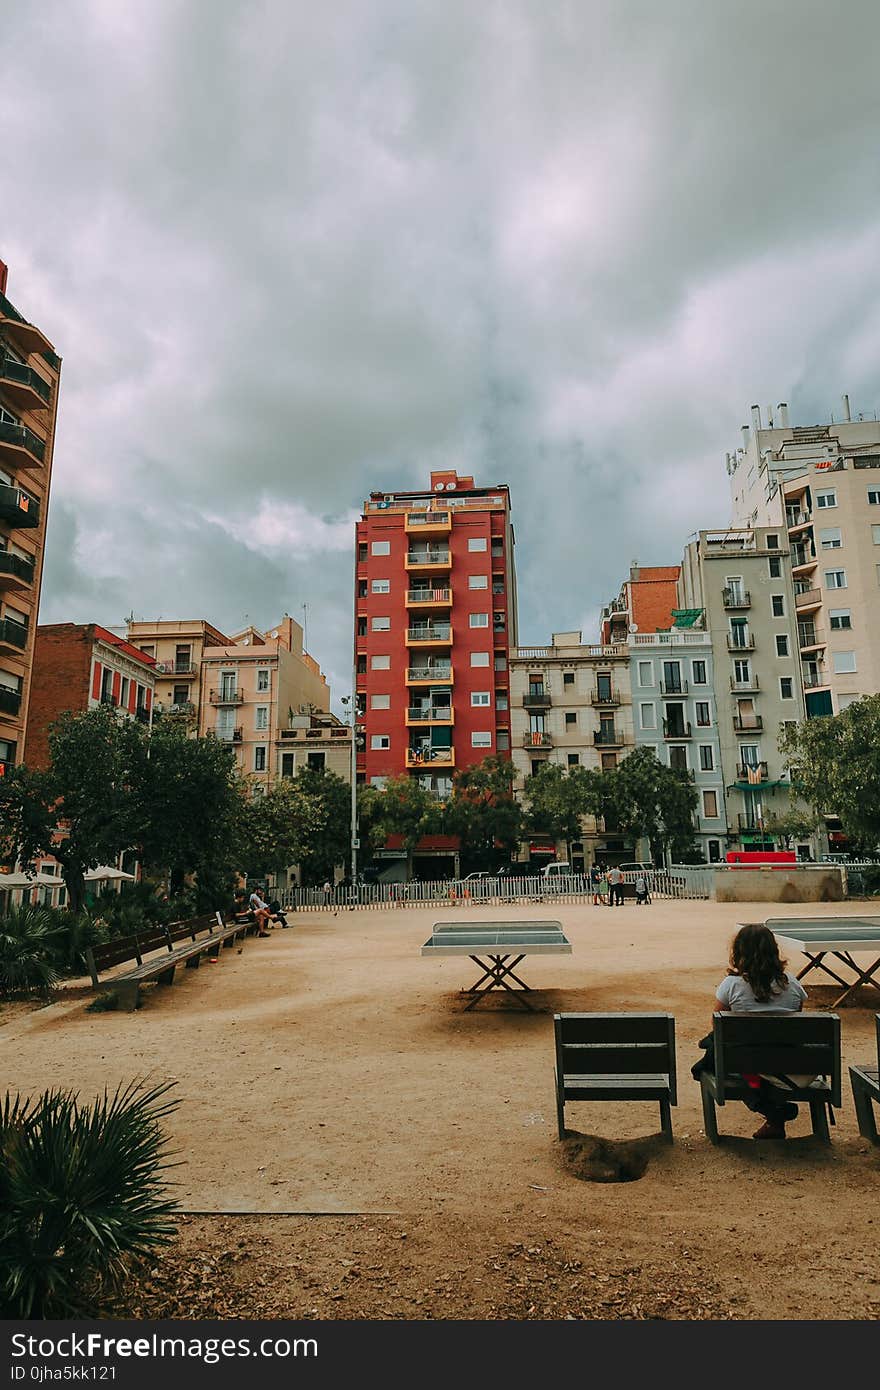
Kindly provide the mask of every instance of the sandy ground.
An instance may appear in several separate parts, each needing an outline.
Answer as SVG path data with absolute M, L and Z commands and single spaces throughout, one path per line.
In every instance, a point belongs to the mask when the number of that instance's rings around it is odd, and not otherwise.
M 714 1149 L 703 1136 L 698 1087 L 689 1076 L 737 921 L 762 919 L 767 908 L 686 902 L 614 909 L 580 906 L 464 909 L 474 921 L 506 915 L 560 919 L 574 947 L 572 956 L 529 956 L 520 969 L 541 1012 L 514 1010 L 499 993 L 467 1013 L 460 992 L 477 974 L 468 957 L 423 959 L 418 952 L 438 914 L 431 910 L 298 915 L 295 926 L 194 971 L 181 971 L 173 988 L 148 990 L 137 1014 L 87 1014 L 81 997 L 29 1013 L 0 1013 L 4 1087 L 31 1093 L 53 1083 L 89 1094 L 139 1075 L 176 1081 L 182 1106 L 168 1124 L 179 1160 L 177 1196 L 187 1216 L 174 1252 L 126 1294 L 118 1310 L 139 1315 L 359 1317 L 612 1317 L 875 1318 L 880 1316 L 880 1154 L 858 1136 L 845 1065 L 873 1057 L 876 992 L 864 990 L 856 1006 L 843 1009 L 844 1102 L 829 1150 L 810 1138 L 807 1114 L 792 1126 L 786 1145 L 753 1143 L 754 1115 L 733 1104 L 719 1113 L 726 1144 Z M 580 1182 L 564 1165 L 555 1132 L 552 1012 L 568 1010 L 665 1010 L 676 1015 L 680 1091 L 672 1150 L 648 1141 L 645 1176 L 625 1183 Z M 569 1127 L 614 1141 L 651 1135 L 659 1128 L 654 1105 L 609 1103 L 567 1107 Z M 838 907 L 774 907 L 774 916 L 847 915 Z M 837 989 L 813 987 L 809 1007 L 827 1006 Z

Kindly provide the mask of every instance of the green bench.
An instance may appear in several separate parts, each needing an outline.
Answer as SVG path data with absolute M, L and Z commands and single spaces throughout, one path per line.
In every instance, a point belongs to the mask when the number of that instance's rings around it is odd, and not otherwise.
M 860 1134 L 874 1144 L 879 1143 L 876 1119 L 873 1109 L 873 1103 L 880 1104 L 880 1013 L 875 1018 L 877 1037 L 877 1068 L 850 1066 L 849 1073 Z
M 606 1013 L 571 1013 L 554 1015 L 556 1057 L 555 1080 L 559 1139 L 565 1135 L 564 1110 L 566 1101 L 652 1101 L 659 1104 L 662 1131 L 668 1141 L 672 1142 L 671 1106 L 677 1104 L 677 1096 L 674 1017 L 668 1014 Z
M 132 1011 L 137 1007 L 140 984 L 154 981 L 161 985 L 172 985 L 178 965 L 195 970 L 205 955 L 212 955 L 247 935 L 247 925 L 240 923 L 224 924 L 221 913 L 217 912 L 161 927 L 157 927 L 113 940 L 104 945 L 86 949 L 85 958 L 94 988 L 116 993 L 122 1010 Z M 135 961 L 134 968 L 101 980 L 101 973 L 130 961 Z

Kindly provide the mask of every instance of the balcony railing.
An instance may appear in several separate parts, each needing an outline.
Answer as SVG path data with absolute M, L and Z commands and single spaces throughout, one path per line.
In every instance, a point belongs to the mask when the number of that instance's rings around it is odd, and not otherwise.
M 420 682 L 450 683 L 453 677 L 453 667 L 449 664 L 432 666 L 432 665 L 407 668 L 407 681 L 411 683 Z
M 8 687 L 0 685 L 0 711 L 6 714 L 15 715 L 19 714 L 22 697 L 21 691 L 12 689 Z
M 768 780 L 768 765 L 766 761 L 760 761 L 755 764 L 743 764 L 738 766 L 737 773 L 737 781 L 747 782 L 751 785 L 757 785 Z
M 815 671 L 813 672 L 804 672 L 802 677 L 804 688 L 808 690 L 820 688 L 830 685 L 830 681 L 828 675 L 822 672 Z
M 623 742 L 623 737 L 617 729 L 612 729 L 604 728 L 594 732 L 593 737 L 594 746 L 601 747 L 608 747 L 621 746 Z
M 796 592 L 795 597 L 796 608 L 800 609 L 804 609 L 821 605 L 822 599 L 822 591 L 816 587 Z
M 243 703 L 243 690 L 240 688 L 228 688 L 224 687 L 218 690 L 213 688 L 210 692 L 209 698 L 211 705 L 237 705 Z
M 27 626 L 7 617 L 0 620 L 0 643 L 18 648 L 23 650 L 27 646 L 28 632 Z
M 539 748 L 550 749 L 553 745 L 552 735 L 547 732 L 531 731 L 523 735 L 523 748 Z
M 216 736 L 220 741 L 237 743 L 242 742 L 243 734 L 243 730 L 241 726 L 234 728 L 226 728 L 220 729 L 218 728 L 214 730 Z
M 2 485 L 0 489 L 0 519 L 15 528 L 32 528 L 38 526 L 40 518 L 39 505 L 36 500 L 20 489 L 12 486 Z
M 407 713 L 407 721 L 411 723 L 453 723 L 453 711 L 450 705 L 440 707 L 409 707 Z
M 454 749 L 450 747 L 418 747 L 408 749 L 406 755 L 406 764 L 407 768 L 422 767 L 429 765 L 433 767 L 442 766 L 455 766 L 455 756 Z
M 447 587 L 409 590 L 406 596 L 406 602 L 408 606 L 423 605 L 427 606 L 436 605 L 447 605 L 451 603 L 451 590 Z
M 20 351 L 28 355 L 35 352 L 54 357 L 51 344 L 43 332 L 27 321 L 4 295 L 0 294 L 0 325 L 6 335 L 13 341 Z
M 408 551 L 404 565 L 408 569 L 439 567 L 449 567 L 450 561 L 450 553 L 448 549 L 442 548 L 433 549 L 429 548 Z
M 422 512 L 408 511 L 405 516 L 405 531 L 410 532 L 418 532 L 424 535 L 449 533 L 452 525 L 451 514 L 447 511 L 434 511 Z
M 761 834 L 770 839 L 774 838 L 771 834 L 765 830 L 762 818 L 749 813 L 738 813 L 737 818 L 738 827 L 740 831 L 750 832 L 754 834 Z
M 665 696 L 680 696 L 688 694 L 688 682 L 684 679 L 679 679 L 670 683 L 663 680 L 660 681 L 660 692 Z
M 793 570 L 815 565 L 816 561 L 816 556 L 815 547 L 812 543 L 804 546 L 793 546 L 791 552 L 791 562 Z
M 735 732 L 743 734 L 755 732 L 759 732 L 763 730 L 763 720 L 762 716 L 755 714 L 756 715 L 745 716 L 733 715 L 733 727 Z
M 525 708 L 549 708 L 552 704 L 552 698 L 550 692 L 546 691 L 532 691 L 522 696 L 522 703 Z
M 728 633 L 727 640 L 727 646 L 729 651 L 734 652 L 754 650 L 755 643 L 751 632 L 746 631 L 741 634 L 734 635 Z
M 18 580 L 25 584 L 32 584 L 34 579 L 35 567 L 34 561 L 7 551 L 0 551 L 0 587 L 7 580 L 14 582 Z
M 672 721 L 665 719 L 663 721 L 663 737 L 668 740 L 681 739 L 688 739 L 692 737 L 691 724 L 687 721 Z
M 135 709 L 135 717 L 137 721 L 146 724 L 150 724 L 150 710 L 144 706 L 138 705 Z
M 596 706 L 611 706 L 616 707 L 620 705 L 621 701 L 621 697 L 617 691 L 612 690 L 607 693 L 600 693 L 597 689 L 591 693 L 591 705 Z
M 786 510 L 786 525 L 789 530 L 812 523 L 813 518 L 811 511 L 797 510 Z
M 5 357 L 0 359 L 0 390 L 14 401 L 22 410 L 40 410 L 47 409 L 51 398 L 51 386 L 32 368 Z
M 802 624 L 798 623 L 798 638 L 799 646 L 802 650 L 827 645 L 821 629 L 817 629 L 814 624 Z
M 749 679 L 743 680 L 738 680 L 734 677 L 730 677 L 730 688 L 732 692 L 751 692 L 758 691 L 760 687 L 759 679 L 757 675 L 753 675 Z
M 20 424 L 3 421 L 0 424 L 0 456 L 9 467 L 19 467 L 32 468 L 44 462 L 46 446 L 31 430 Z
M 423 625 L 407 629 L 406 637 L 407 645 L 418 643 L 450 643 L 452 639 L 452 631 L 449 624 L 436 624 L 432 625 Z
M 751 604 L 750 591 L 727 587 L 723 591 L 723 605 L 725 609 L 732 610 L 740 610 L 750 608 Z

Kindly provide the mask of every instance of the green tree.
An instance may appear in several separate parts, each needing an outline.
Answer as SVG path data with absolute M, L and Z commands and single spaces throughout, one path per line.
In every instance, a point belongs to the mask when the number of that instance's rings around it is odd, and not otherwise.
M 463 858 L 467 867 L 494 867 L 498 846 L 510 853 L 516 849 L 521 835 L 523 814 L 513 790 L 515 772 L 511 759 L 492 754 L 473 766 L 455 773 L 453 784 L 453 795 L 442 810 L 442 823 L 445 831 L 460 838 Z
M 422 836 L 435 832 L 442 827 L 440 806 L 415 777 L 390 778 L 382 788 L 371 786 L 362 790 L 359 799 L 359 823 L 362 836 L 366 838 L 373 851 L 383 847 L 391 836 L 400 836 L 406 856 L 407 877 L 411 878 L 413 852 Z
M 650 748 L 639 748 L 622 760 L 617 768 L 602 773 L 596 802 L 600 814 L 613 823 L 620 832 L 637 840 L 643 838 L 648 840 L 654 855 L 669 850 L 675 857 L 689 852 L 693 844 L 694 816 L 698 803 L 697 790 L 687 775 L 660 763 Z
M 239 849 L 240 866 L 250 876 L 261 878 L 270 873 L 277 873 L 294 863 L 301 862 L 312 846 L 326 831 L 327 807 L 320 794 L 299 779 L 279 779 L 265 794 L 256 793 L 247 799 L 241 814 Z
M 591 772 L 582 767 L 564 768 L 557 764 L 548 762 L 536 773 L 526 779 L 524 793 L 527 804 L 527 823 L 530 829 L 569 842 L 582 838 L 582 818 L 593 810 L 601 799 L 599 790 L 601 774 Z
M 308 768 L 301 768 L 294 779 L 294 787 L 320 805 L 323 828 L 311 838 L 307 838 L 300 852 L 298 860 L 304 881 L 320 883 L 332 877 L 335 867 L 340 864 L 350 865 L 351 845 L 351 787 L 345 780 L 331 772 Z
M 871 852 L 880 844 L 880 693 L 857 700 L 837 715 L 817 717 L 781 731 L 778 745 L 791 766 L 792 783 L 819 815 L 830 813 L 839 817 L 844 831 L 854 845 Z

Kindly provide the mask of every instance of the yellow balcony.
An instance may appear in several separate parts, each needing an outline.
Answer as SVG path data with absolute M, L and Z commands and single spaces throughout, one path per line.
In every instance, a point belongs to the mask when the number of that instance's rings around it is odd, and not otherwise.
M 406 755 L 406 768 L 411 769 L 428 769 L 432 770 L 450 768 L 455 766 L 455 750 L 451 748 L 428 748 L 415 750 L 408 749 Z
M 407 590 L 405 602 L 408 609 L 429 610 L 449 608 L 452 606 L 452 593 L 450 588 L 441 586 L 424 589 Z
M 453 706 L 423 708 L 409 707 L 406 716 L 406 725 L 412 727 L 424 727 L 436 724 L 442 726 L 451 726 L 455 723 Z
M 450 646 L 453 642 L 453 636 L 451 627 L 449 623 L 441 624 L 425 624 L 410 628 L 406 632 L 405 643 L 407 647 L 424 648 L 438 646 Z
M 453 669 L 450 665 L 436 666 L 421 665 L 407 669 L 406 682 L 407 686 L 420 685 L 432 685 L 439 684 L 450 685 L 453 681 Z
M 431 510 L 424 512 L 415 511 L 407 512 L 405 518 L 405 531 L 415 536 L 446 535 L 450 533 L 452 526 L 451 512 L 440 510 Z
M 415 547 L 406 554 L 405 569 L 411 572 L 427 571 L 432 572 L 442 572 L 450 568 L 451 559 L 449 549 L 444 547 Z

